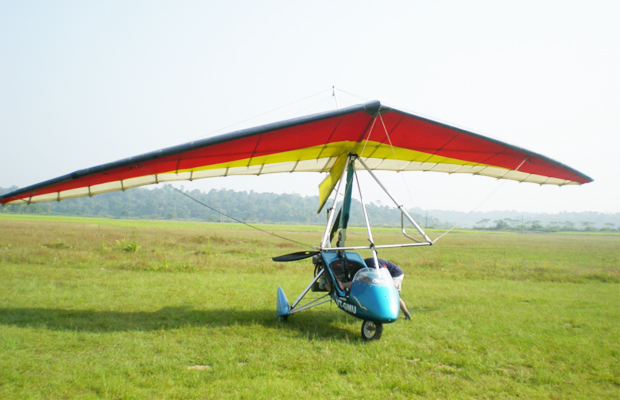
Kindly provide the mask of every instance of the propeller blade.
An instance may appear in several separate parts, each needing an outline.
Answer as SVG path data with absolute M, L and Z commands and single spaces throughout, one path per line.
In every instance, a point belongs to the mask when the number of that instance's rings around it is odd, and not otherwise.
M 311 257 L 320 253 L 319 251 L 300 251 L 302 252 L 297 252 L 284 255 L 272 258 L 273 261 L 278 262 L 287 262 L 300 260 L 305 259 Z

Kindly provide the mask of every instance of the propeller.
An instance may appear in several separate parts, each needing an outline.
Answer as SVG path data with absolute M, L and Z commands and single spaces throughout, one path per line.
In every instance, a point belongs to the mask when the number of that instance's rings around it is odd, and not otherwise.
M 302 252 L 297 252 L 284 255 L 272 258 L 273 261 L 278 262 L 287 262 L 300 260 L 312 257 L 320 253 L 320 251 L 300 251 Z

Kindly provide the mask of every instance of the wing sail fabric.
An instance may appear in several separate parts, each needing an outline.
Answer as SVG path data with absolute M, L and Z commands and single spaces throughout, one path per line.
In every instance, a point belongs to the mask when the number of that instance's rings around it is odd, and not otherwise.
M 376 101 L 339 110 L 270 124 L 185 144 L 82 170 L 0 196 L 0 204 L 18 204 L 59 200 L 121 190 L 162 182 L 234 175 L 254 175 L 289 172 L 332 172 L 321 189 L 321 198 L 329 196 L 341 165 L 333 166 L 341 156 L 353 152 L 357 153 L 371 169 L 399 171 L 433 171 L 449 173 L 467 173 L 540 184 L 575 185 L 591 182 L 591 178 L 564 165 L 538 154 L 466 131 L 384 106 Z

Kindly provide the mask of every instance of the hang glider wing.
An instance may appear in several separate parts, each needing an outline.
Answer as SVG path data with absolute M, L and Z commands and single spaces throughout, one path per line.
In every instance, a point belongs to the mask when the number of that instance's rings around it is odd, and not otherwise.
M 372 170 L 413 171 L 433 171 L 449 173 L 467 173 L 540 184 L 575 185 L 591 182 L 591 178 L 575 170 L 541 155 L 467 131 L 384 106 L 376 101 L 343 109 L 270 124 L 189 143 L 82 170 L 0 196 L 0 204 L 19 204 L 60 200 L 121 190 L 155 183 L 236 175 L 256 175 L 287 172 L 326 172 L 330 173 L 321 187 L 321 198 L 329 196 L 343 169 L 342 156 L 352 152 L 358 154 Z

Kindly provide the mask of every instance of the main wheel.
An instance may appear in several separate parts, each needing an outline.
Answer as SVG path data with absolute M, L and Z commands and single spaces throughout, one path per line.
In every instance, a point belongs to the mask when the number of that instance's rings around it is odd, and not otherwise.
M 383 327 L 382 323 L 377 323 L 367 320 L 363 322 L 361 330 L 362 338 L 365 340 L 377 340 L 381 338 Z

